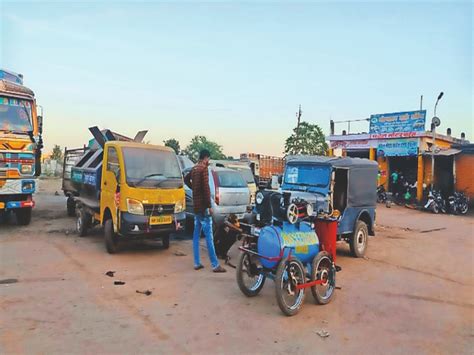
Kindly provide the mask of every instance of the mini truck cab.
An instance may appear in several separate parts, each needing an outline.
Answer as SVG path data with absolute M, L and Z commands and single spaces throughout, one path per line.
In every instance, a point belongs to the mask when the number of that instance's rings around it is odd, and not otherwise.
M 314 213 L 326 215 L 339 218 L 338 227 L 338 240 L 346 240 L 350 246 L 351 254 L 356 257 L 364 257 L 367 248 L 369 235 L 374 235 L 377 179 L 378 167 L 377 163 L 368 159 L 352 158 L 309 156 L 288 156 L 281 188 L 284 192 L 291 192 L 291 196 L 303 199 L 313 204 Z
M 32 210 L 35 204 L 33 197 L 37 187 L 37 178 L 41 173 L 41 151 L 43 147 L 42 132 L 42 115 L 37 112 L 37 108 L 42 108 L 37 105 L 34 92 L 23 85 L 23 75 L 0 69 L 0 220 L 11 212 L 15 213 L 18 225 L 27 225 L 31 222 Z
M 168 249 L 170 233 L 183 230 L 185 219 L 185 197 L 181 172 L 177 157 L 171 148 L 127 141 L 109 140 L 102 145 L 103 149 L 87 152 L 71 170 L 71 181 L 82 181 L 73 194 L 77 213 L 77 228 L 80 235 L 84 235 L 92 224 L 103 224 L 106 248 L 109 253 L 118 252 L 118 244 L 121 239 L 157 238 L 162 240 L 164 247 Z M 94 161 L 102 160 L 101 169 L 94 169 Z

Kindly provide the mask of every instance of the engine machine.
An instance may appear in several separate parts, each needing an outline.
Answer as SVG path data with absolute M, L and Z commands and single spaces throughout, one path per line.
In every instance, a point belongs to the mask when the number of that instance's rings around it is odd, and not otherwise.
M 327 216 L 318 216 L 313 210 L 313 205 L 299 198 L 292 198 L 290 193 L 282 193 L 271 191 L 262 191 L 256 195 L 256 223 L 249 225 L 243 234 L 243 244 L 240 248 L 241 252 L 237 268 L 237 280 L 240 290 L 248 297 L 256 296 L 262 288 L 267 277 L 275 280 L 277 302 L 283 313 L 289 316 L 296 314 L 302 306 L 306 289 L 310 288 L 317 303 L 324 304 L 329 303 L 334 294 L 336 269 L 335 260 L 337 225 L 337 219 Z

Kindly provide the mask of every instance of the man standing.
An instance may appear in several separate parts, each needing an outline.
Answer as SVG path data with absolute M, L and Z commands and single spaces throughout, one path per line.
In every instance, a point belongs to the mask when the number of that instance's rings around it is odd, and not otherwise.
M 202 229 L 205 237 L 212 268 L 214 272 L 227 272 L 224 268 L 219 265 L 214 246 L 212 230 L 212 219 L 211 196 L 209 181 L 209 168 L 210 152 L 204 148 L 200 153 L 199 160 L 190 173 L 185 178 L 185 183 L 193 192 L 194 222 L 193 247 L 194 261 L 194 269 L 199 270 L 204 267 L 200 261 L 199 244 Z

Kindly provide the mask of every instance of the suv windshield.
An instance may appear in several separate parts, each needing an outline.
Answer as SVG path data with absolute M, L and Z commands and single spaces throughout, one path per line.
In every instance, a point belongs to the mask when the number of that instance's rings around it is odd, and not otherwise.
M 32 131 L 31 116 L 31 102 L 26 100 L 3 97 L 0 96 L 0 129 L 6 131 L 18 132 L 27 133 Z
M 176 188 L 182 186 L 182 179 L 181 172 L 177 158 L 174 152 L 165 151 L 156 149 L 150 149 L 123 147 L 123 153 L 126 173 L 127 184 L 132 186 L 149 187 L 157 187 Z
M 329 167 L 325 166 L 310 164 L 304 164 L 300 165 L 288 165 L 285 171 L 284 183 L 289 184 L 306 186 L 310 186 L 325 187 L 329 183 L 329 179 L 330 171 Z
M 238 188 L 247 187 L 247 184 L 240 173 L 235 171 L 217 171 L 217 173 L 218 183 L 219 187 L 228 188 Z

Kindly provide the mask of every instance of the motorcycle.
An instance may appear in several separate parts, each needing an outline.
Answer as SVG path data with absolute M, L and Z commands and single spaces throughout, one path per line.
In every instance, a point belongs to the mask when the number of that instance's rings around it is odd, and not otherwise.
M 383 185 L 381 185 L 377 187 L 377 202 L 380 203 L 385 203 L 387 200 L 387 194 L 385 189 Z
M 448 204 L 449 212 L 455 214 L 465 214 L 468 212 L 469 206 L 468 208 L 468 203 L 469 201 L 467 196 L 462 192 L 455 192 L 454 195 L 449 196 L 448 200 Z
M 439 192 L 432 190 L 430 192 L 429 190 L 428 198 L 427 202 L 424 207 L 427 210 L 431 210 L 433 213 L 438 214 L 439 212 L 446 213 L 446 207 L 445 202 Z

